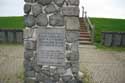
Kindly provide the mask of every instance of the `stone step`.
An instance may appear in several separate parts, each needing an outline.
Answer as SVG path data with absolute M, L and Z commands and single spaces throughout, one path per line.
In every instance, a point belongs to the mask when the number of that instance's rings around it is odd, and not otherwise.
M 86 29 L 86 26 L 82 26 L 82 27 L 80 25 L 80 28 L 83 28 Z
M 80 32 L 86 32 L 88 31 L 84 28 L 80 28 Z M 83 31 L 84 30 L 86 31 Z
M 84 19 L 79 19 L 79 21 L 84 21 Z
M 80 36 L 79 41 L 91 41 L 91 38 L 87 38 L 81 37 Z
M 87 24 L 82 24 L 84 23 L 80 24 L 80 26 L 85 26 Z
M 80 21 L 80 24 L 85 24 L 85 22 L 84 21 Z
M 88 48 L 92 49 L 90 48 L 96 49 L 96 46 L 94 45 L 84 45 L 80 44 L 79 47 L 80 48 L 87 48 L 90 49 Z
M 89 38 L 90 34 L 88 33 L 80 33 L 80 36 L 86 36 L 84 37 L 88 36 Z
M 84 31 L 86 32 L 81 31 L 83 32 L 80 32 L 80 34 L 90 34 L 90 32 Z
M 80 33 L 80 37 L 83 38 L 81 37 L 86 38 L 90 38 L 91 37 L 89 33 Z
M 90 41 L 79 41 L 80 44 L 91 45 L 93 43 Z
M 80 21 L 80 24 L 85 24 L 85 22 L 84 21 Z
M 81 26 L 80 27 L 80 28 L 84 28 L 87 29 L 85 25 Z
M 87 30 L 83 28 L 80 28 L 80 32 L 86 32 Z
M 86 28 L 86 26 L 84 25 L 80 25 L 80 28 Z
M 86 38 L 90 38 L 90 35 L 80 35 L 80 37 Z
M 80 29 L 80 31 L 84 32 L 88 31 L 85 29 Z
M 85 20 L 83 18 L 78 20 L 80 21 L 80 22 Z

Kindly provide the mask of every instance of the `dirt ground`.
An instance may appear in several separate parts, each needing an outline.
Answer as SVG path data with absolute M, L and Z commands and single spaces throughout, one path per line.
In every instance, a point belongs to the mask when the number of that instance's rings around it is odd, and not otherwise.
M 19 45 L 0 45 L 0 83 L 23 83 L 23 52 L 24 54 L 23 50 L 23 46 Z
M 107 51 L 96 49 L 95 46 L 80 46 L 79 50 L 80 52 L 80 68 L 83 72 L 87 71 L 92 78 L 92 80 L 96 83 L 125 83 L 125 52 Z M 19 45 L 0 45 L 0 83 L 23 83 L 23 55 L 24 51 L 23 46 Z
M 84 71 L 84 68 L 86 68 L 88 73 L 89 73 L 89 76 L 90 74 L 92 78 L 94 82 L 95 83 L 125 83 L 125 52 L 108 51 L 100 50 L 101 49 L 96 49 L 96 47 L 94 46 L 81 46 L 79 50 L 80 50 L 80 67 L 81 71 Z

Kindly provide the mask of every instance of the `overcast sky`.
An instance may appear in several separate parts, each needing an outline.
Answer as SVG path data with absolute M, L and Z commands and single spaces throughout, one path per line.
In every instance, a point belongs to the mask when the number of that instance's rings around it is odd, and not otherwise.
M 100 17 L 115 18 L 124 18 L 125 20 L 125 0 L 81 0 L 80 7 L 81 9 L 81 6 L 85 6 L 85 10 L 88 12 L 88 16 L 93 17 Z M 23 14 L 23 7 L 24 3 L 23 1 L 25 0 L 0 0 L 0 16 L 22 16 Z

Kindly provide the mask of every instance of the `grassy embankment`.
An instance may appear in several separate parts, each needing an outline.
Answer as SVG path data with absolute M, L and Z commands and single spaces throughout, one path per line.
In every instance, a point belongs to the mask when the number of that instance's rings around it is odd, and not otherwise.
M 92 22 L 95 26 L 95 43 L 98 48 L 102 48 L 107 49 L 107 47 L 100 45 L 101 39 L 101 32 L 107 31 L 111 32 L 109 31 L 113 32 L 111 31 L 115 32 L 119 31 L 120 32 L 125 32 L 125 19 L 119 19 L 105 18 L 90 18 Z M 110 47 L 112 48 L 108 47 L 108 49 L 119 50 L 125 50 L 125 48 L 124 48 L 120 47 L 122 48 L 114 47 Z
M 19 17 L 0 17 L 0 29 L 23 29 L 24 28 L 24 24 L 23 17 L 21 16 L 17 16 Z
M 123 19 L 113 19 L 109 18 L 111 19 L 107 18 L 91 18 L 92 23 L 94 24 L 96 28 L 95 29 L 95 41 L 96 43 L 100 43 L 101 36 L 101 32 L 106 31 L 114 31 L 115 32 L 116 31 L 125 32 L 125 20 Z

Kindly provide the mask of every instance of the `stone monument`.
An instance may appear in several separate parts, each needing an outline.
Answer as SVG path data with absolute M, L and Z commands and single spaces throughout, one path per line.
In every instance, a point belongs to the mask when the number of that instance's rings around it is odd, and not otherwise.
M 80 26 L 79 21 L 79 0 L 25 0 L 24 11 L 25 15 L 24 16 L 25 25 L 26 27 L 24 31 L 24 45 L 25 49 L 24 56 L 24 66 L 25 70 L 24 75 L 25 73 L 25 79 L 24 83 L 78 83 L 79 79 L 78 73 L 79 71 L 79 52 L 78 48 L 79 42 L 79 30 Z

